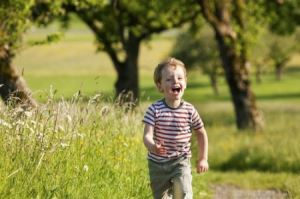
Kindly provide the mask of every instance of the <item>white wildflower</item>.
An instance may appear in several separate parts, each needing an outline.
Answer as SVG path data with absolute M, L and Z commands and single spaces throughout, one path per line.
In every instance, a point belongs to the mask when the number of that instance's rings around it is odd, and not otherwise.
M 64 149 L 65 148 L 69 147 L 69 144 L 65 143 L 60 143 L 62 148 Z
M 33 116 L 31 115 L 33 115 L 31 111 L 25 111 L 24 114 L 29 118 Z
M 36 134 L 36 136 L 37 140 L 42 141 L 44 137 L 44 134 L 40 132 Z
M 10 129 L 12 128 L 12 125 L 1 119 L 0 120 L 0 125 L 1 125 Z
M 83 167 L 83 171 L 87 172 L 89 169 L 88 165 L 84 165 Z
M 75 134 L 76 136 L 74 137 L 84 138 L 85 136 L 85 134 L 81 133 L 77 133 Z

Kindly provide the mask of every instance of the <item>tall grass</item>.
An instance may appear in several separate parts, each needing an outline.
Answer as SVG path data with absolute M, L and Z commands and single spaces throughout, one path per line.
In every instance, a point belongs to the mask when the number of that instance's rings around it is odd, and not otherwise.
M 148 186 L 148 179 L 144 148 L 141 142 L 141 115 L 138 111 L 125 113 L 124 110 L 112 104 L 105 104 L 99 101 L 100 96 L 96 96 L 85 103 L 78 96 L 67 102 L 62 100 L 58 102 L 49 99 L 47 103 L 34 110 L 27 110 L 7 108 L 2 108 L 0 124 L 0 143 L 1 147 L 0 158 L 0 198 L 7 198 L 134 198 L 149 198 L 150 190 Z
M 138 198 L 152 198 L 148 180 L 146 152 L 142 142 L 142 125 L 141 120 L 147 103 L 143 103 L 133 111 L 129 112 L 123 108 L 111 103 L 104 102 L 99 94 L 87 100 L 78 94 L 68 101 L 62 100 L 56 101 L 51 93 L 46 103 L 33 110 L 24 110 L 20 108 L 2 107 L 0 115 L 0 181 L 0 198 Z M 266 119 L 267 126 L 263 132 L 258 134 L 239 132 L 235 129 L 234 120 L 230 104 L 225 102 L 203 104 L 196 104 L 205 122 L 209 137 L 209 159 L 211 171 L 204 176 L 194 174 L 194 194 L 196 198 L 208 198 L 212 196 L 208 185 L 219 181 L 241 184 L 239 178 L 244 180 L 244 185 L 251 188 L 256 187 L 277 188 L 288 191 L 293 196 L 299 195 L 299 186 L 297 182 L 296 174 L 300 171 L 299 126 L 296 121 L 300 119 L 300 108 L 296 103 L 283 106 L 283 103 L 264 104 L 263 109 Z M 193 153 L 197 151 L 193 142 Z M 246 182 L 245 176 L 250 179 Z M 198 157 L 194 154 L 194 158 Z

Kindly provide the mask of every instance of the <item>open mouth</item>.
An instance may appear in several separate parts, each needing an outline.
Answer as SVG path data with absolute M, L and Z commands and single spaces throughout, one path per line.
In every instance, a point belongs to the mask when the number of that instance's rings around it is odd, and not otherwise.
M 174 87 L 173 89 L 172 87 L 172 92 L 175 93 L 179 93 L 181 90 L 181 88 L 179 87 Z

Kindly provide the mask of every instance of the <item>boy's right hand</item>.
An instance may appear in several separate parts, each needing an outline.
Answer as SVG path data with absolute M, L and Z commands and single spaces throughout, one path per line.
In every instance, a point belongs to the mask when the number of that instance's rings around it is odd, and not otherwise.
M 163 145 L 163 141 L 161 142 L 155 143 L 155 146 L 154 144 L 151 151 L 156 154 L 161 155 L 165 155 L 166 153 L 166 148 L 161 145 Z

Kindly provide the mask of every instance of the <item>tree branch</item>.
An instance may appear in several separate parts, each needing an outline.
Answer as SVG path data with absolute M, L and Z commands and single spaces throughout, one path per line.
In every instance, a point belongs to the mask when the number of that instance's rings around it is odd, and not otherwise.
M 236 39 L 236 34 L 232 29 L 230 25 L 230 16 L 229 11 L 226 4 L 229 2 L 223 0 L 223 1 L 218 2 L 217 0 L 215 3 L 215 8 L 213 9 L 209 4 L 209 0 L 198 0 L 197 2 L 199 3 L 201 7 L 201 11 L 204 17 L 212 26 L 218 33 L 231 39 L 234 40 Z

